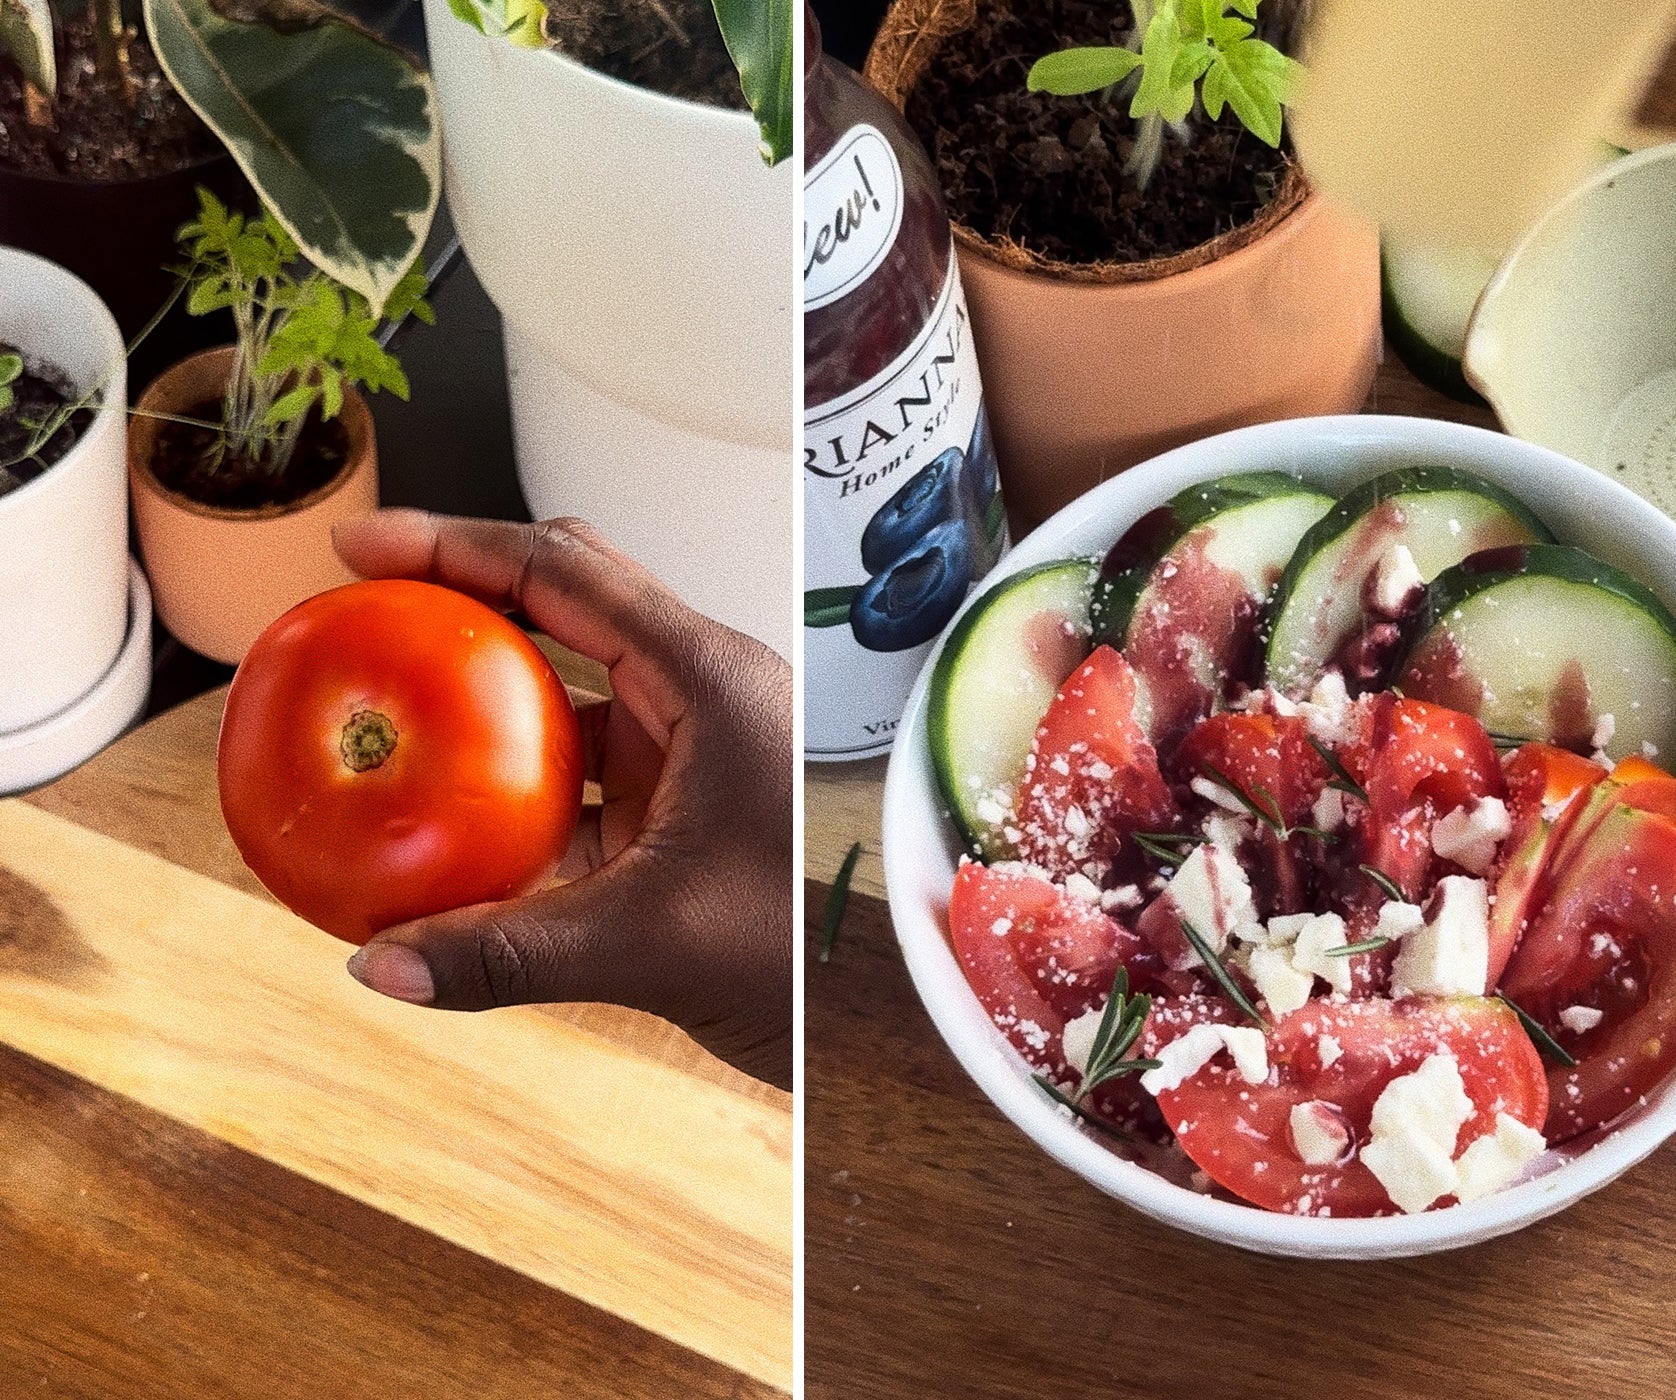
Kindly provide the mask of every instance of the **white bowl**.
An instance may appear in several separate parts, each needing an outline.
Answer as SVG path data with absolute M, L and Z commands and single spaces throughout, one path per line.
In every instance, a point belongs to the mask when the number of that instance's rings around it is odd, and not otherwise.
M 1311 1218 L 1279 1214 L 1194 1192 L 1118 1155 L 1058 1111 L 1033 1083 L 1026 1063 L 993 1025 L 969 986 L 946 938 L 946 908 L 961 849 L 938 792 L 926 739 L 926 690 L 942 642 L 938 642 L 910 697 L 887 774 L 883 815 L 883 854 L 892 918 L 914 984 L 939 1031 L 967 1072 L 1000 1110 L 1055 1159 L 1101 1190 L 1156 1219 L 1204 1237 L 1270 1254 L 1322 1258 L 1370 1259 L 1424 1254 L 1480 1242 L 1553 1214 L 1609 1182 L 1658 1147 L 1676 1128 L 1676 1076 L 1584 1150 L 1546 1155 L 1539 1174 L 1483 1201 L 1414 1215 L 1360 1219 Z M 1048 560 L 1103 553 L 1134 521 L 1190 485 L 1224 474 L 1279 469 L 1298 472 L 1336 493 L 1393 466 L 1426 463 L 1458 467 L 1503 485 L 1531 507 L 1560 537 L 1631 573 L 1676 610 L 1676 523 L 1623 487 L 1555 452 L 1498 433 L 1439 421 L 1390 416 L 1343 416 L 1275 422 L 1233 431 L 1180 448 L 1127 471 L 1070 504 L 1019 544 L 986 583 Z

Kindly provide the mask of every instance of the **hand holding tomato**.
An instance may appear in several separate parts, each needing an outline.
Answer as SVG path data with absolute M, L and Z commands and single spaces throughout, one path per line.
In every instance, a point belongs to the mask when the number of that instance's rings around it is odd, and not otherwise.
M 367 577 L 429 580 L 471 595 L 498 609 L 517 608 L 558 642 L 608 666 L 614 699 L 588 728 L 586 762 L 603 789 L 603 807 L 585 810 L 561 872 L 573 882 L 520 898 L 471 906 L 383 929 L 349 960 L 350 971 L 368 987 L 406 1001 L 461 1011 L 530 1002 L 613 1002 L 664 1015 L 724 1059 L 788 1087 L 791 1067 L 793 815 L 792 687 L 789 666 L 766 647 L 699 614 L 582 523 L 562 520 L 533 526 L 435 517 L 417 511 L 387 510 L 338 527 L 334 539 L 346 563 Z

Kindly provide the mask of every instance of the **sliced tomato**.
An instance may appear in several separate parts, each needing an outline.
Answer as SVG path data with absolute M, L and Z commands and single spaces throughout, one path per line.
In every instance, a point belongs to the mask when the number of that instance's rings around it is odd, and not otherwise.
M 1619 799 L 1626 805 L 1676 819 L 1676 779 L 1646 758 L 1636 755 L 1621 760 L 1613 769 L 1610 775 L 1612 781 L 1624 787 Z
M 1288 827 L 1306 823 L 1315 800 L 1333 775 L 1310 741 L 1310 730 L 1302 718 L 1258 713 L 1227 713 L 1211 716 L 1193 728 L 1181 745 L 1178 761 L 1186 777 L 1205 776 L 1218 783 L 1225 778 L 1254 803 Z
M 1134 672 L 1111 646 L 1099 646 L 1063 684 L 1037 729 L 1019 802 L 1020 856 L 1060 878 L 1092 864 L 1102 876 L 1117 866 L 1126 832 L 1172 830 L 1180 823 L 1180 814 L 1160 773 L 1157 756 L 1135 715 L 1137 690 Z
M 1367 698 L 1368 718 L 1362 739 L 1341 753 L 1341 760 L 1368 794 L 1368 815 L 1357 827 L 1357 863 L 1365 862 L 1384 873 L 1412 900 L 1417 900 L 1431 887 L 1433 860 L 1429 833 L 1436 819 L 1480 797 L 1505 795 L 1505 783 L 1492 741 L 1477 720 L 1463 713 L 1418 700 L 1385 693 Z
M 1397 1213 L 1384 1188 L 1358 1155 L 1368 1142 L 1373 1106 L 1391 1080 L 1414 1071 L 1435 1052 L 1453 1054 L 1474 1110 L 1457 1137 L 1456 1154 L 1493 1127 L 1501 1111 L 1532 1127 L 1543 1123 L 1549 1090 L 1539 1056 L 1512 1010 L 1499 1000 L 1482 998 L 1409 998 L 1401 1000 L 1317 1000 L 1275 1022 L 1267 1037 L 1270 1074 L 1265 1084 L 1247 1085 L 1224 1052 L 1180 1085 L 1158 1095 L 1158 1104 L 1184 1152 L 1219 1185 L 1261 1208 L 1301 1215 L 1367 1216 Z M 1346 1127 L 1348 1150 L 1339 1164 L 1313 1167 L 1302 1162 L 1291 1135 L 1291 1110 L 1318 1101 Z M 1230 1019 L 1226 1003 L 1205 997 L 1157 1001 L 1142 1039 L 1143 1053 L 1153 1055 L 1200 1021 Z
M 1581 789 L 1592 786 L 1608 774 L 1602 766 L 1567 750 L 1543 743 L 1527 743 L 1515 750 L 1504 763 L 1503 772 L 1511 809 L 1516 823 L 1527 814 L 1566 803 Z
M 1033 875 L 995 870 L 970 862 L 958 870 L 948 906 L 951 941 L 967 979 L 993 1021 L 1034 1066 L 1056 1072 L 1064 1067 L 1060 1039 L 1065 1022 L 1104 1002 L 1120 965 L 1129 968 L 1132 985 L 1139 991 L 1151 983 L 1160 963 L 1140 937 L 1100 910 Z
M 1555 850 L 1540 882 L 1542 899 L 1513 952 L 1501 982 L 1502 989 L 1579 1061 L 1575 1068 L 1554 1067 L 1550 1073 L 1551 1106 L 1546 1133 L 1559 1142 L 1611 1121 L 1676 1067 L 1676 821 L 1617 800 L 1634 786 L 1606 783 L 1585 804 L 1580 796 L 1567 839 Z M 1581 1033 L 1568 1028 L 1560 1015 L 1571 1006 L 1600 1011 L 1600 1023 Z

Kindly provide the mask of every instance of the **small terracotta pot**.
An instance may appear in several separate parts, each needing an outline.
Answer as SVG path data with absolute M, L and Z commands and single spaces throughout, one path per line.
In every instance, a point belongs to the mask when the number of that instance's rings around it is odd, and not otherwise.
M 356 579 L 332 550 L 332 524 L 373 510 L 379 505 L 376 446 L 371 414 L 359 393 L 346 392 L 341 418 L 349 434 L 349 457 L 341 473 L 309 495 L 287 505 L 248 510 L 208 506 L 164 488 L 150 467 L 161 422 L 143 413 L 181 413 L 224 392 L 234 350 L 224 346 L 181 360 L 147 387 L 129 424 L 129 474 L 141 551 L 152 586 L 157 614 L 173 635 L 193 649 L 217 661 L 235 665 L 269 623 L 306 598 Z
M 992 242 L 956 224 L 955 239 L 1006 496 L 1017 534 L 1027 530 L 1104 479 L 1163 451 L 1226 429 L 1282 418 L 1358 411 L 1371 385 L 1381 349 L 1378 231 L 1311 190 L 1294 168 L 1274 201 L 1255 222 L 1187 253 L 1155 262 L 1076 267 L 1046 262 L 1012 243 Z M 864 75 L 900 108 L 946 39 L 970 26 L 980 6 L 1006 0 L 896 0 L 870 53 Z

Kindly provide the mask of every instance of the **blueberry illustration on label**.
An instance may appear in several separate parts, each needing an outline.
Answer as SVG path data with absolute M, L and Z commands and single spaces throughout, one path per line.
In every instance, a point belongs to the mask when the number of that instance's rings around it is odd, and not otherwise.
M 973 579 L 972 539 L 967 519 L 963 516 L 936 525 L 907 551 L 876 575 L 856 596 L 850 608 L 850 623 L 857 642 L 872 651 L 890 652 L 914 647 L 934 638 L 957 610 Z
M 965 474 L 968 493 L 981 517 L 987 510 L 998 489 L 998 462 L 988 420 L 986 407 L 980 404 L 970 443 L 965 451 Z
M 964 513 L 961 494 L 963 454 L 959 448 L 948 448 L 908 480 L 877 511 L 864 530 L 860 546 L 862 562 L 868 573 L 877 575 L 921 540 L 934 525 L 961 519 Z

